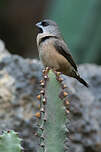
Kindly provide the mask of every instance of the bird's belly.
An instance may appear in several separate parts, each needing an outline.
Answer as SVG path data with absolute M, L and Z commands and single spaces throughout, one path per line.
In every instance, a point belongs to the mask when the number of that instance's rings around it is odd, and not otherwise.
M 42 45 L 39 50 L 39 55 L 40 59 L 42 62 L 44 66 L 48 66 L 52 68 L 58 69 L 59 67 L 59 66 L 57 59 L 56 55 L 57 57 L 56 53 L 57 55 L 57 53 L 53 46 L 52 47 L 49 43 L 45 43 L 47 44 Z
M 61 72 L 66 75 L 71 76 L 72 74 L 73 67 L 71 65 L 67 60 L 66 58 L 56 51 L 54 47 L 49 44 L 45 45 L 44 45 L 40 47 L 39 51 L 39 55 L 42 62 L 45 67 L 47 66 L 53 68 L 58 71 Z

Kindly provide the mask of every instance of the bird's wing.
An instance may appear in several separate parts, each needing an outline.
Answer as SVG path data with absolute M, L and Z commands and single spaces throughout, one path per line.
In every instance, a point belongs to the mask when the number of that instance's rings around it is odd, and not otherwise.
M 72 56 L 69 51 L 67 46 L 64 41 L 59 40 L 55 40 L 54 42 L 54 46 L 59 53 L 65 57 L 68 61 L 74 68 L 77 72 L 77 67 L 72 57 Z

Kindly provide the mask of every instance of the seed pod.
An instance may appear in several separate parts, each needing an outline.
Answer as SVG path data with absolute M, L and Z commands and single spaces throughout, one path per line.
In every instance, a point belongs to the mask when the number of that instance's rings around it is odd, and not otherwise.
M 43 143 L 40 144 L 41 147 L 45 147 L 45 144 Z
M 46 75 L 44 75 L 44 79 L 47 80 L 48 78 L 48 76 Z
M 34 115 L 38 118 L 40 118 L 41 114 L 40 116 L 40 112 L 38 112 Z
M 68 93 L 64 91 L 64 93 L 63 94 L 65 98 L 68 94 Z
M 70 111 L 66 109 L 65 111 L 67 115 L 68 113 L 69 115 Z
M 63 89 L 67 88 L 67 87 L 64 83 L 62 86 Z
M 40 109 L 41 110 L 39 111 L 44 113 L 45 111 L 43 107 Z
M 41 89 L 40 94 L 44 95 L 45 91 L 43 89 L 42 91 Z
M 60 76 L 61 74 L 61 72 L 56 72 L 56 76 Z
M 41 99 L 41 95 L 37 95 L 37 99 L 40 100 Z
M 70 104 L 68 100 L 65 100 L 65 104 L 68 105 Z
M 46 98 L 43 98 L 42 102 L 44 103 L 42 104 L 46 104 Z
M 64 81 L 62 80 L 64 79 L 59 77 L 58 80 L 60 82 Z
M 45 83 L 43 82 L 42 81 L 40 85 L 43 87 L 44 87 Z
M 41 138 L 44 139 L 45 139 L 44 134 L 42 132 Z

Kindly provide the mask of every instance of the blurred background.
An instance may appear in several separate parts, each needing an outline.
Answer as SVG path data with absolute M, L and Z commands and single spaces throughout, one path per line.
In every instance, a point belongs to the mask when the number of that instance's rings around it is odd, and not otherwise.
M 35 26 L 35 23 L 45 18 L 48 18 L 56 21 L 59 26 L 62 33 L 66 42 L 68 42 L 69 47 L 75 60 L 78 64 L 85 63 L 92 63 L 101 64 L 101 0 L 87 0 L 83 1 L 79 0 L 73 1 L 75 0 L 0 0 L 0 39 L 1 39 L 5 42 L 6 46 L 6 47 L 11 53 L 18 54 L 24 57 L 31 58 L 38 58 L 38 52 L 36 46 L 36 40 L 37 30 Z

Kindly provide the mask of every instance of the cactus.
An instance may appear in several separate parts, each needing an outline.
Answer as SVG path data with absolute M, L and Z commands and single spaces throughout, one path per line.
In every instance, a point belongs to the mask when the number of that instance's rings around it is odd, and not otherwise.
M 20 151 L 24 148 L 21 147 L 21 140 L 18 136 L 17 133 L 12 130 L 10 131 L 3 131 L 5 132 L 1 135 L 0 136 L 0 152 L 22 152 Z
M 66 132 L 68 132 L 68 130 L 65 125 L 66 121 L 66 113 L 68 113 L 69 112 L 65 106 L 63 105 L 68 105 L 69 103 L 66 98 L 67 95 L 67 92 L 63 91 L 63 89 L 61 89 L 61 85 L 62 85 L 62 88 L 64 88 L 67 86 L 63 85 L 60 83 L 63 81 L 61 77 L 60 78 L 60 73 L 55 72 L 55 73 L 51 70 L 46 69 L 46 70 L 43 71 L 44 80 L 41 81 L 42 90 L 41 91 L 41 96 L 38 96 L 38 100 L 39 98 L 41 102 L 39 103 L 41 104 L 40 109 L 40 119 L 41 117 L 40 126 L 40 152 L 63 152 L 64 150 L 64 144 L 66 136 Z M 65 100 L 62 99 L 64 99 L 65 97 Z

